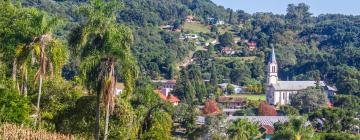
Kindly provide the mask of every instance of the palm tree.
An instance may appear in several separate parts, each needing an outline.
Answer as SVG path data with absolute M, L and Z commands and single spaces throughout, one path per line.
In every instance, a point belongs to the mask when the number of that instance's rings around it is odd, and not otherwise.
M 275 125 L 275 129 L 276 129 L 275 133 L 273 137 L 274 140 L 283 140 L 287 139 L 294 140 L 309 139 L 314 136 L 314 131 L 310 124 L 309 126 L 306 126 L 306 119 L 302 118 L 291 118 L 289 122 L 285 124 Z
M 231 139 L 234 140 L 246 140 L 251 139 L 257 136 L 259 132 L 258 130 L 258 126 L 247 121 L 247 120 L 240 119 L 233 122 L 228 129 L 228 134 L 229 134 Z
M 95 91 L 97 98 L 96 116 L 95 135 L 95 140 L 99 139 L 100 108 L 100 99 L 102 95 L 105 106 L 106 113 L 105 118 L 104 135 L 103 139 L 106 140 L 108 131 L 109 119 L 110 112 L 112 111 L 114 105 L 113 100 L 117 78 L 116 71 L 116 67 L 120 68 L 120 73 L 125 84 L 126 91 L 121 97 L 128 99 L 130 94 L 133 90 L 134 80 L 136 76 L 136 68 L 134 64 L 135 61 L 131 54 L 130 45 L 133 39 L 130 29 L 124 26 L 116 24 L 116 11 L 119 10 L 120 6 L 116 1 L 104 2 L 100 0 L 91 0 L 89 5 L 80 8 L 87 17 L 86 23 L 82 26 L 81 31 L 80 39 L 78 43 L 80 46 L 80 53 L 82 58 L 81 67 L 81 72 L 86 85 L 90 91 Z
M 27 91 L 27 71 L 28 61 L 32 61 L 35 54 L 39 62 L 39 66 L 35 76 L 34 80 L 38 81 L 38 95 L 36 107 L 36 114 L 37 118 L 35 122 L 36 127 L 40 117 L 40 105 L 42 89 L 43 80 L 47 70 L 50 72 L 50 78 L 53 78 L 55 71 L 57 76 L 60 74 L 60 70 L 63 64 L 65 63 L 67 54 L 66 49 L 63 45 L 60 40 L 53 38 L 51 33 L 53 28 L 58 24 L 58 18 L 50 18 L 46 13 L 32 9 L 31 9 L 29 19 L 33 24 L 32 29 L 33 33 L 32 40 L 30 43 L 23 45 L 19 45 L 16 49 L 16 53 L 15 58 L 18 60 L 23 74 L 22 75 L 24 79 L 22 86 L 22 90 L 26 95 Z

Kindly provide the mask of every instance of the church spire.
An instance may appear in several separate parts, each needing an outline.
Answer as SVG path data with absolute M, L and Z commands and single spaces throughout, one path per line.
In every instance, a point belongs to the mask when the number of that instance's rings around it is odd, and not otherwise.
M 276 57 L 273 45 L 272 48 L 272 52 L 270 60 L 270 63 L 278 63 L 276 61 Z

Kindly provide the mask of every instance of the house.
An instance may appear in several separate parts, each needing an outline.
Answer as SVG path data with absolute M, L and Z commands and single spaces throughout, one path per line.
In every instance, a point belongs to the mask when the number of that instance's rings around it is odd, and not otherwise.
M 227 47 L 225 47 L 221 49 L 221 53 L 229 55 L 235 54 L 236 52 L 233 48 Z
M 218 99 L 218 103 L 222 105 L 223 106 L 225 107 L 223 108 L 232 109 L 238 109 L 245 105 L 246 104 L 246 100 L 245 99 L 241 97 L 231 96 L 220 96 Z
M 163 100 L 171 103 L 175 106 L 179 104 L 180 100 L 178 99 L 179 98 L 173 95 L 165 95 L 159 90 L 154 90 L 155 93 L 159 95 L 159 97 Z
M 281 105 L 290 104 L 290 97 L 292 94 L 296 94 L 298 91 L 303 90 L 309 87 L 316 87 L 317 85 L 322 87 L 327 87 L 327 86 L 324 81 L 280 81 L 278 78 L 278 66 L 275 55 L 275 51 L 273 47 L 272 49 L 272 53 L 268 63 L 267 69 L 267 73 L 266 94 L 266 100 L 269 104 L 274 105 L 278 104 Z M 326 91 L 324 92 L 334 95 L 336 90 L 328 88 Z
M 192 40 L 193 39 L 197 39 L 199 36 L 196 34 L 185 34 L 182 36 L 180 36 L 180 38 Z
M 256 42 L 248 42 L 247 45 L 248 45 L 248 49 L 251 51 L 255 50 L 257 46 Z
M 216 25 L 221 25 L 225 24 L 225 22 L 221 20 L 217 20 Z
M 122 93 L 123 92 L 124 92 L 125 87 L 123 83 L 118 83 L 118 81 L 115 85 L 115 95 L 118 95 Z
M 195 19 L 195 17 L 191 15 L 189 15 L 185 18 L 185 22 L 190 22 L 188 23 L 196 22 Z
M 170 88 L 174 89 L 174 88 L 176 84 L 176 80 L 152 80 L 152 82 L 157 86 L 155 87 L 159 89 L 164 88 Z
M 237 94 L 244 92 L 243 91 L 243 90 L 240 86 L 232 84 L 230 84 L 233 88 L 234 86 L 234 93 Z M 221 83 L 223 84 L 218 84 L 221 88 L 221 89 L 227 93 L 227 88 L 229 84 L 227 83 Z
M 172 25 L 168 25 L 170 24 L 166 25 L 162 25 L 161 24 L 160 29 L 167 30 L 173 30 L 174 26 Z

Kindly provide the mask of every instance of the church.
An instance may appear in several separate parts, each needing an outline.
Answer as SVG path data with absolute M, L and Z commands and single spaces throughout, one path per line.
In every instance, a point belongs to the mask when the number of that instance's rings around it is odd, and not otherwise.
M 316 85 L 316 81 L 280 81 L 278 78 L 278 65 L 276 59 L 274 48 L 272 48 L 272 53 L 269 60 L 267 67 L 267 74 L 266 95 L 266 99 L 269 104 L 274 105 L 281 105 L 290 104 L 290 95 L 292 94 L 296 94 L 299 90 L 303 90 L 309 87 L 315 87 Z M 331 86 L 326 86 L 326 84 L 322 81 L 320 81 L 319 84 L 326 89 L 326 93 L 328 96 L 333 96 L 335 93 L 336 89 L 329 87 Z

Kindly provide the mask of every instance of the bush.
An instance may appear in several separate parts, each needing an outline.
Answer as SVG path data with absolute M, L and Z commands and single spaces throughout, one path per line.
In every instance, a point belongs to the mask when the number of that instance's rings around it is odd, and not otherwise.
M 14 90 L 4 89 L 0 89 L 0 123 L 3 122 L 7 122 L 19 124 L 25 124 L 29 123 L 30 119 L 29 118 L 31 110 L 30 104 L 29 100 L 25 97 L 21 96 L 19 93 Z

